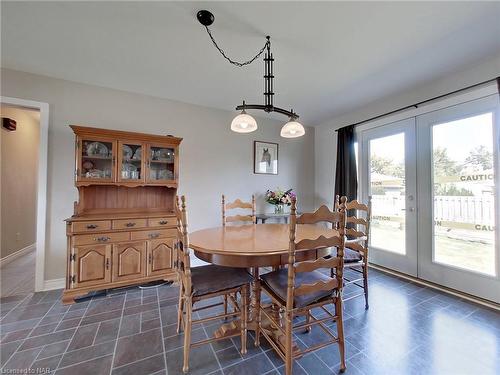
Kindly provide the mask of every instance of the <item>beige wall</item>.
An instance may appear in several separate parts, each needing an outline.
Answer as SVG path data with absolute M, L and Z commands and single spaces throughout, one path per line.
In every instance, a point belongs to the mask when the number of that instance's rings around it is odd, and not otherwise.
M 245 135 L 233 133 L 228 129 L 235 112 L 212 109 L 173 101 L 56 79 L 10 70 L 2 69 L 1 83 L 3 96 L 46 102 L 50 104 L 49 127 L 47 219 L 47 235 L 45 279 L 64 278 L 66 250 L 64 219 L 72 215 L 73 201 L 77 199 L 77 191 L 74 187 L 73 177 L 74 157 L 74 137 L 68 124 L 79 124 L 105 128 L 161 134 L 170 134 L 184 138 L 181 148 L 180 179 L 180 192 L 187 195 L 190 213 L 190 226 L 192 230 L 218 225 L 220 221 L 220 196 L 223 192 L 229 197 L 247 197 L 257 193 L 259 210 L 267 209 L 261 196 L 269 187 L 293 188 L 297 191 L 301 209 L 306 210 L 314 206 L 314 128 L 307 128 L 305 136 L 298 139 L 283 139 L 278 135 L 283 122 L 257 118 L 259 128 L 257 132 Z M 253 143 L 254 139 L 279 143 L 279 176 L 253 175 Z M 241 99 L 235 98 L 235 103 L 228 103 L 229 109 Z
M 432 81 L 407 90 L 397 95 L 382 99 L 341 116 L 332 119 L 320 125 L 315 128 L 315 204 L 318 208 L 322 204 L 333 205 L 337 140 L 335 129 L 345 126 L 410 105 L 440 95 L 446 94 L 464 87 L 498 77 L 500 70 L 500 55 L 496 55 L 470 67 L 470 68 L 441 77 L 438 77 Z M 394 79 L 402 79 L 400 76 Z
M 39 136 L 39 112 L 12 107 L 0 106 L 1 117 L 7 117 L 17 121 L 17 131 L 8 131 L 2 128 L 0 132 L 1 144 L 1 202 L 1 259 L 36 242 L 36 210 L 38 154 Z

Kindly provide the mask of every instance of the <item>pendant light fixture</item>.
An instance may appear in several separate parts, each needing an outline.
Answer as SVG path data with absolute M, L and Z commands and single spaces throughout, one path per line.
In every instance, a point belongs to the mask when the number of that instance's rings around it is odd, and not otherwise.
M 243 62 L 235 61 L 228 57 L 223 50 L 219 47 L 212 34 L 208 26 L 212 25 L 214 21 L 214 15 L 207 10 L 200 10 L 197 14 L 198 21 L 205 27 L 212 42 L 217 49 L 225 59 L 235 66 L 242 67 L 250 64 L 258 58 L 265 52 L 264 59 L 264 104 L 246 104 L 244 100 L 242 104 L 237 106 L 236 110 L 242 112 L 233 119 L 231 126 L 231 130 L 240 133 L 249 133 L 258 129 L 256 120 L 245 111 L 255 109 L 267 112 L 276 112 L 286 116 L 290 119 L 281 129 L 280 135 L 285 138 L 295 138 L 305 135 L 305 130 L 302 124 L 298 122 L 299 115 L 291 110 L 290 111 L 274 106 L 273 101 L 274 94 L 273 89 L 274 70 L 273 65 L 274 59 L 270 49 L 271 45 L 270 36 L 266 36 L 266 43 L 256 55 L 250 60 Z

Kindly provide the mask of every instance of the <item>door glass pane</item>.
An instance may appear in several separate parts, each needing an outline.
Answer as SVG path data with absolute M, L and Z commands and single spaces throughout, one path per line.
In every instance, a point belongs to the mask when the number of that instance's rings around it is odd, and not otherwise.
M 92 179 L 111 179 L 112 175 L 113 164 L 112 160 L 113 154 L 113 143 L 104 141 L 86 140 L 82 140 L 82 154 L 80 170 L 80 177 Z
M 120 170 L 121 175 L 120 176 L 122 180 L 140 180 L 142 177 L 142 165 L 141 161 L 142 157 L 142 146 L 139 144 L 121 144 L 122 160 L 122 164 Z
M 493 117 L 492 112 L 445 123 L 437 124 L 432 127 L 433 161 L 433 208 L 434 220 L 433 247 L 433 260 L 439 263 L 491 275 L 495 275 L 495 193 L 493 155 Z
M 370 245 L 383 250 L 406 255 L 405 216 L 405 136 L 403 132 L 393 135 L 370 140 L 369 147 L 369 167 L 370 195 L 372 195 L 372 221 L 370 229 Z
M 150 165 L 149 178 L 152 180 L 174 180 L 174 163 L 175 153 L 173 148 L 158 147 L 152 146 L 150 148 Z

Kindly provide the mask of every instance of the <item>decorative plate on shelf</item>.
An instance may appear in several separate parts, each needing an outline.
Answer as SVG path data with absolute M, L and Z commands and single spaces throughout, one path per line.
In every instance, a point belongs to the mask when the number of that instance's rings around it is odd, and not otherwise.
M 103 143 L 99 142 L 92 142 L 86 145 L 86 152 L 88 156 L 96 156 L 107 157 L 109 152 L 108 149 Z
M 173 172 L 169 170 L 164 169 L 158 171 L 158 179 L 165 180 L 173 180 Z
M 125 160 L 129 160 L 131 159 L 133 155 L 133 151 L 131 147 L 127 145 L 123 145 L 123 150 L 122 148 L 123 155 L 123 159 Z
M 129 172 L 133 171 L 137 171 L 137 166 L 134 165 L 130 163 L 123 163 L 122 167 L 122 171 L 129 171 Z
M 155 152 L 156 159 L 160 161 L 165 161 L 170 162 L 174 160 L 174 154 L 173 150 L 169 149 L 160 149 Z
M 132 158 L 134 160 L 139 160 L 140 162 L 142 155 L 142 149 L 140 145 L 136 150 Z
M 82 167 L 86 170 L 90 170 L 94 168 L 94 163 L 91 163 L 93 162 L 89 160 L 85 160 L 82 164 Z

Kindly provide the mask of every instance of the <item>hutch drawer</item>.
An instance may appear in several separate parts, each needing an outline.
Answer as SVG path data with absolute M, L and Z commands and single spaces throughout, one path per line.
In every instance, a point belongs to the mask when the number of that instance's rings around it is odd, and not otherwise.
M 72 231 L 75 232 L 90 232 L 103 231 L 110 230 L 111 228 L 111 221 L 109 220 L 103 220 L 99 221 L 89 221 L 73 222 L 72 225 Z
M 147 219 L 143 218 L 138 218 L 140 219 L 129 219 L 113 220 L 112 227 L 114 229 L 128 229 L 143 228 L 147 227 Z
M 176 229 L 154 229 L 156 230 L 140 231 L 131 232 L 131 240 L 153 239 L 169 237 L 174 237 L 178 234 Z
M 165 217 L 161 218 L 150 218 L 148 221 L 148 226 L 151 227 L 156 227 L 175 226 L 176 224 L 176 218 L 174 217 Z
M 103 233 L 88 235 L 75 235 L 73 238 L 73 244 L 74 246 L 94 244 L 102 244 L 112 242 L 128 241 L 130 238 L 130 232 L 116 232 L 114 233 Z

